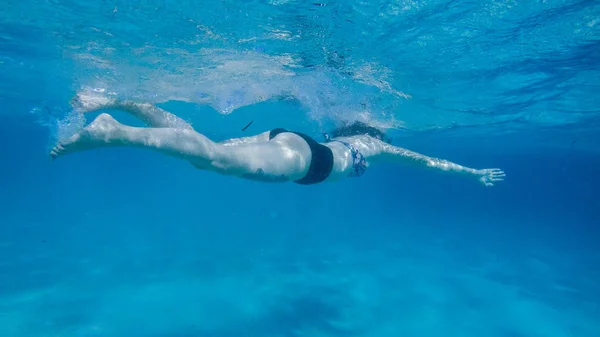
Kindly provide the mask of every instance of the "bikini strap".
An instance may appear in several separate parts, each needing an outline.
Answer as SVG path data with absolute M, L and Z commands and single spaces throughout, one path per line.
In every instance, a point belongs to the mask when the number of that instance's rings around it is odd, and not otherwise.
M 353 166 L 354 171 L 349 174 L 350 177 L 357 177 L 362 176 L 367 169 L 367 163 L 366 159 L 363 154 L 359 151 L 351 144 L 344 141 L 338 140 L 333 140 L 341 143 L 350 149 L 352 155 L 353 161 Z

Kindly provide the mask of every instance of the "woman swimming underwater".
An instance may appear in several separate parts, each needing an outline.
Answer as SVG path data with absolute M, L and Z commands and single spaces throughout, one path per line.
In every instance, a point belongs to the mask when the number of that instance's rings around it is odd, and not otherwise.
M 214 171 L 226 175 L 267 182 L 285 182 L 292 181 L 299 184 L 312 184 L 339 180 L 346 177 L 358 177 L 374 164 L 380 162 L 410 163 L 476 178 L 486 186 L 493 186 L 495 182 L 502 181 L 505 174 L 501 169 L 472 169 L 448 161 L 430 157 L 405 149 L 391 145 L 380 130 L 359 122 L 334 130 L 325 143 L 319 143 L 307 135 L 283 129 L 275 129 L 253 136 L 216 142 L 197 132 L 184 120 L 164 110 L 150 104 L 118 100 L 103 96 L 79 94 L 71 101 L 82 113 L 108 109 L 115 109 L 127 112 L 148 124 L 147 128 L 132 127 L 121 124 L 106 113 L 102 113 L 91 123 L 75 135 L 58 143 L 49 154 L 54 158 L 74 152 L 112 146 L 148 148 L 168 155 L 187 160 L 199 169 Z

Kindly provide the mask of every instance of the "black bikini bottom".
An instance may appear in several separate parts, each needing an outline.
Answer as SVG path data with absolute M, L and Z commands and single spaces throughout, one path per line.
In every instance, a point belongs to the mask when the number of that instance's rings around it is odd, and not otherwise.
M 311 150 L 311 161 L 309 169 L 306 175 L 301 179 L 295 181 L 295 183 L 306 185 L 319 183 L 325 180 L 331 173 L 333 166 L 333 154 L 330 148 L 320 144 L 310 137 L 304 134 L 286 130 L 282 128 L 277 128 L 270 131 L 269 140 L 281 133 L 288 132 L 293 133 L 303 138 L 309 146 Z

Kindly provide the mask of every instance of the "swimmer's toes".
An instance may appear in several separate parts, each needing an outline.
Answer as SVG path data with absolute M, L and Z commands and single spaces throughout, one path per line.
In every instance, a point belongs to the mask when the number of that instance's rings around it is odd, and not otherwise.
M 80 148 L 84 147 L 86 137 L 81 135 L 86 133 L 85 128 L 82 132 L 78 133 L 67 139 L 62 141 L 58 142 L 55 146 L 50 152 L 51 157 L 54 159 L 71 152 L 76 151 Z
M 52 159 L 56 159 L 57 157 L 61 155 L 64 150 L 64 148 L 59 142 L 50 152 L 50 157 L 51 155 Z
M 51 150 L 50 154 L 52 158 L 56 158 L 65 154 L 85 150 L 96 148 L 107 142 L 111 134 L 120 127 L 120 124 L 113 118 L 109 115 L 104 113 L 99 115 L 96 119 L 82 130 L 69 138 L 61 141 Z

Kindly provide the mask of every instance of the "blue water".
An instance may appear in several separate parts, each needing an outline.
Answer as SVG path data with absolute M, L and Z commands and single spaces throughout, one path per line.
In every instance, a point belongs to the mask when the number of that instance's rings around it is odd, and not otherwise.
M 600 198 L 596 195 L 600 185 L 600 4 L 596 1 L 328 1 L 317 3 L 289 0 L 253 1 L 85 1 L 81 0 L 7 1 L 0 8 L 0 244 L 0 337 L 86 336 L 219 337 L 262 336 L 452 337 L 459 336 L 521 337 L 600 336 Z M 473 179 L 401 165 L 374 165 L 362 178 L 310 186 L 252 182 L 201 171 L 180 160 L 137 149 L 111 148 L 73 154 L 52 162 L 47 153 L 57 139 L 72 134 L 95 116 L 73 113 L 68 100 L 81 89 L 156 104 L 190 121 L 196 129 L 216 141 L 286 127 L 317 137 L 338 121 L 362 120 L 387 129 L 398 146 L 476 168 L 499 167 L 507 172 L 507 180 L 487 189 Z M 141 125 L 130 117 L 113 111 L 114 117 L 129 125 Z

